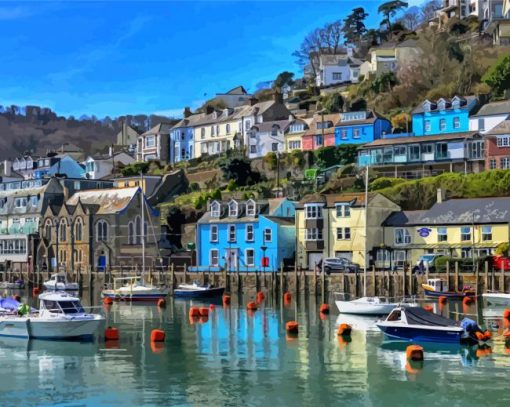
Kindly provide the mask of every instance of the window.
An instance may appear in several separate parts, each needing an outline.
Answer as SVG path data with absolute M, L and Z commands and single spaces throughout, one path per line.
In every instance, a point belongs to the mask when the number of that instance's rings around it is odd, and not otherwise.
M 181 154 L 180 159 L 183 159 L 181 160 L 185 159 L 186 153 L 185 148 L 182 148 L 181 150 Z
M 503 169 L 510 169 L 510 157 L 504 157 L 500 158 L 500 168 Z
M 25 208 L 27 205 L 27 198 L 25 197 L 21 198 L 16 198 L 15 201 L 15 208 Z
M 99 220 L 96 225 L 96 241 L 104 241 L 108 240 L 108 223 L 104 220 Z
M 492 241 L 492 226 L 482 226 L 482 241 Z
M 490 169 L 495 169 L 497 168 L 497 164 L 496 159 L 490 159 L 489 164 Z
M 137 216 L 135 219 L 135 239 L 133 243 L 134 244 L 141 244 L 142 238 L 142 237 L 141 217 Z
M 410 234 L 408 230 L 403 228 L 397 228 L 399 229 L 395 229 L 395 243 L 396 245 L 409 244 L 411 243 L 411 238 Z
M 411 145 L 408 150 L 409 154 L 409 161 L 419 161 L 421 157 L 420 156 L 420 146 L 418 145 Z
M 322 206 L 320 205 L 306 205 L 305 208 L 305 219 L 321 219 L 322 217 Z
M 211 204 L 211 217 L 218 218 L 220 217 L 220 204 L 216 201 Z
M 460 128 L 460 118 L 458 117 L 454 117 L 453 120 L 453 127 L 456 129 Z
M 210 242 L 217 242 L 218 240 L 218 226 L 216 225 L 211 225 L 210 230 Z
M 30 200 L 32 206 L 37 206 L 38 202 L 38 196 L 32 196 Z
M 353 138 L 356 139 L 360 138 L 360 130 L 356 128 L 354 129 L 353 130 Z
M 336 207 L 336 216 L 339 217 L 350 217 L 350 205 L 348 204 L 337 204 Z
M 444 119 L 440 119 L 440 131 L 442 131 L 446 130 L 446 120 Z
M 45 231 L 45 237 L 49 242 L 51 239 L 51 233 L 52 223 L 50 219 L 47 219 L 45 223 L 44 229 Z
M 436 146 L 436 159 L 447 159 L 448 157 L 448 144 L 446 143 L 437 143 Z
M 201 128 L 201 139 L 204 139 L 205 137 L 205 128 Z
M 289 141 L 289 149 L 300 149 L 301 147 L 301 143 L 298 139 L 297 141 Z
M 230 124 L 226 124 L 226 134 L 230 134 L 231 132 L 231 126 Z
M 431 144 L 424 144 L 426 145 L 422 145 L 422 153 L 425 154 L 432 154 L 433 152 L 433 145 Z
M 246 266 L 253 266 L 255 265 L 254 256 L 254 250 L 252 249 L 246 249 L 245 253 L 246 259 Z
M 467 247 L 463 247 L 465 248 L 461 248 L 461 258 L 470 258 L 473 256 L 471 255 L 472 251 L 471 248 Z
M 510 136 L 498 136 L 497 139 L 497 146 L 500 147 L 509 147 L 510 145 Z
M 77 218 L 75 222 L 75 240 L 78 241 L 82 241 L 83 237 L 83 224 L 81 218 Z
M 238 215 L 238 203 L 235 201 L 230 201 L 228 205 L 229 213 L 229 217 L 237 217 Z
M 304 131 L 304 125 L 302 124 L 294 124 L 290 126 L 290 133 L 296 133 Z
M 252 224 L 247 224 L 246 227 L 246 241 L 250 242 L 254 241 L 254 228 Z
M 461 227 L 461 240 L 464 241 L 470 241 L 471 239 L 471 228 L 469 227 Z
M 484 131 L 485 129 L 485 119 L 483 118 L 479 118 L 478 121 L 478 131 Z
M 215 127 L 213 126 L 212 125 L 210 129 L 211 135 L 212 136 L 216 135 L 215 134 Z
M 147 136 L 145 139 L 145 146 L 146 148 L 150 148 L 155 147 L 156 143 L 156 138 L 153 134 L 152 136 Z
M 246 215 L 249 216 L 255 216 L 256 214 L 256 204 L 255 202 L 250 200 L 246 204 Z
M 447 240 L 447 228 L 445 227 L 440 227 L 437 229 L 438 241 L 439 242 L 446 242 Z
M 315 144 L 318 145 L 323 145 L 323 136 L 321 135 L 316 135 L 315 138 Z
M 129 222 L 128 225 L 128 244 L 135 244 L 136 242 L 135 232 L 134 228 L 134 224 L 133 222 Z
M 348 136 L 347 129 L 342 129 L 341 132 L 341 139 L 345 139 L 344 140 L 348 138 Z
M 342 73 L 340 72 L 333 72 L 332 75 L 332 79 L 335 80 L 342 80 Z
M 263 238 L 264 242 L 271 242 L 272 240 L 272 229 L 268 228 L 265 228 Z
M 336 229 L 337 235 L 337 240 L 350 240 L 351 236 L 351 232 L 349 227 L 345 227 L 347 228 L 338 228 Z
M 272 127 L 271 136 L 274 137 L 278 136 L 279 126 L 275 125 L 273 126 Z
M 234 225 L 229 225 L 228 228 L 228 241 L 231 242 L 235 242 L 236 240 L 236 226 Z
M 246 120 L 245 123 L 245 130 L 248 131 L 251 127 L 251 122 L 250 120 Z
M 252 154 L 256 154 L 257 152 L 257 146 L 255 145 L 250 145 L 250 153 Z
M 305 238 L 305 240 L 309 241 L 312 240 L 322 240 L 323 238 L 322 233 L 322 229 L 312 228 L 310 229 L 306 229 Z
M 213 266 L 217 267 L 219 264 L 218 259 L 219 261 L 218 250 L 216 249 L 212 249 L 210 252 L 210 265 Z
M 67 239 L 67 221 L 64 219 L 63 218 L 60 222 L 59 229 L 60 236 L 59 237 L 61 242 L 65 242 Z
M 277 152 L 278 150 L 278 143 L 272 143 L 272 150 L 273 152 Z
M 425 120 L 425 130 L 426 132 L 430 132 L 431 130 L 431 125 L 430 120 Z

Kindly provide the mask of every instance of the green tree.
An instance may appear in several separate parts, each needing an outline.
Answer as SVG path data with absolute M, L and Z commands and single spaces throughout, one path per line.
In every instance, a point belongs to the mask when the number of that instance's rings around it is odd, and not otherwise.
M 490 68 L 482 78 L 483 82 L 490 86 L 494 91 L 497 95 L 502 96 L 504 92 L 510 89 L 510 55 L 501 57 L 499 61 Z
M 391 18 L 395 16 L 397 12 L 404 8 L 408 8 L 408 3 L 400 0 L 392 0 L 382 4 L 378 8 L 378 13 L 382 14 L 384 17 L 381 25 L 385 24 L 390 32 L 392 28 L 391 23 Z
M 366 100 L 362 98 L 359 98 L 355 100 L 350 104 L 350 110 L 353 111 L 363 111 L 367 109 L 367 102 Z
M 352 10 L 351 14 L 350 14 L 343 20 L 344 24 L 342 30 L 345 40 L 345 44 L 354 44 L 358 45 L 362 37 L 367 31 L 364 21 L 368 15 L 362 7 L 359 7 Z
M 231 156 L 229 157 L 225 157 L 218 162 L 218 167 L 222 170 L 224 179 L 227 180 L 234 180 L 238 186 L 242 186 L 251 185 L 260 181 L 260 173 L 251 169 L 251 163 L 247 158 L 240 156 Z
M 322 100 L 322 106 L 329 114 L 342 112 L 343 107 L 344 105 L 344 101 L 342 97 L 339 93 L 334 93 L 332 94 L 326 95 Z
M 280 89 L 284 86 L 287 85 L 291 86 L 294 82 L 293 77 L 294 79 L 294 73 L 286 71 L 282 71 L 284 72 L 279 73 L 275 80 L 274 79 L 273 88 L 276 89 Z
M 124 177 L 128 177 L 137 176 L 141 174 L 139 173 L 146 174 L 149 168 L 149 163 L 147 162 L 138 162 L 131 164 L 121 169 L 121 172 Z

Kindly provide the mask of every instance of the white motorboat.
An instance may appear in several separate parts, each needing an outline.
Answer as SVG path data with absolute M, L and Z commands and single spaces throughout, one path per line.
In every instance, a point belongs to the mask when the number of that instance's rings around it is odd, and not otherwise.
M 69 282 L 65 273 L 61 272 L 56 274 L 53 274 L 49 280 L 43 283 L 44 287 L 49 290 L 68 291 L 79 291 L 79 284 L 75 282 Z
M 168 288 L 163 286 L 159 287 L 145 282 L 142 277 L 127 277 L 123 278 L 115 278 L 114 281 L 113 288 L 106 289 L 102 291 L 102 298 L 110 298 L 114 300 L 127 301 L 157 301 L 167 296 L 169 292 Z
M 40 307 L 39 312 L 31 312 L 25 315 L 21 315 L 17 312 L 10 314 L 4 314 L 0 315 L 0 336 L 47 339 L 66 339 L 85 338 L 93 336 L 102 325 L 104 325 L 105 318 L 98 314 L 90 314 L 85 312 L 78 298 L 62 292 L 47 292 L 39 295 Z
M 482 294 L 482 296 L 488 303 L 493 305 L 510 306 L 510 293 L 506 293 L 488 292 L 490 293 L 486 293 Z
M 387 299 L 379 297 L 361 297 L 361 298 L 349 301 L 336 300 L 335 303 L 340 313 L 363 315 L 387 315 L 399 304 L 387 301 Z

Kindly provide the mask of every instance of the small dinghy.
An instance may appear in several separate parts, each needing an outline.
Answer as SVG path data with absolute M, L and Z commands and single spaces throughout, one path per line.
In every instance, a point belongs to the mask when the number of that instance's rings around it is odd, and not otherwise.
M 10 313 L 0 314 L 0 336 L 27 338 L 52 339 L 80 339 L 92 337 L 104 323 L 105 318 L 98 314 L 89 314 L 85 312 L 78 298 L 62 292 L 47 292 L 39 295 L 40 305 L 40 310 L 35 312 L 27 305 L 20 304 L 17 308 Z
M 25 287 L 25 285 L 24 280 L 20 279 L 19 279 L 12 282 L 5 281 L 0 283 L 0 288 L 3 289 L 24 289 Z
M 126 277 L 122 278 L 115 278 L 113 288 L 110 287 L 103 290 L 102 295 L 103 298 L 110 298 L 116 301 L 139 301 L 154 302 L 165 298 L 168 294 L 169 289 L 164 286 L 156 286 L 144 281 L 143 277 Z
M 499 306 L 509 306 L 510 304 L 510 294 L 508 293 L 489 292 L 487 293 L 482 294 L 482 296 L 489 304 Z
M 79 291 L 79 284 L 74 282 L 69 282 L 65 273 L 61 272 L 56 274 L 53 274 L 49 280 L 43 283 L 44 287 L 49 290 L 66 291 Z
M 215 287 L 209 284 L 203 285 L 198 284 L 196 281 L 191 284 L 182 284 L 177 287 L 174 291 L 174 296 L 181 298 L 208 298 L 221 296 L 225 290 L 224 287 Z
M 441 316 L 425 310 L 419 307 L 413 307 L 399 306 L 394 309 L 384 321 L 380 321 L 376 324 L 379 328 L 388 338 L 408 341 L 425 342 L 459 343 L 473 339 L 474 332 L 478 328 L 471 325 L 475 321 L 468 320 L 469 324 L 463 321 L 462 325 L 458 322 Z
M 464 287 L 463 291 L 450 291 L 447 282 L 442 280 L 438 278 L 432 279 L 427 279 L 427 283 L 422 285 L 424 292 L 425 296 L 434 297 L 438 297 L 442 296 L 454 299 L 462 299 L 469 296 L 475 296 L 475 292 L 469 287 Z

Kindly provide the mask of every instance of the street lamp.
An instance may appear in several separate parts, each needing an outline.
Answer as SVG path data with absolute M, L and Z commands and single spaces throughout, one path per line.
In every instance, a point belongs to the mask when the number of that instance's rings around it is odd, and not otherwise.
M 265 272 L 265 268 L 266 260 L 265 253 L 267 249 L 267 247 L 265 246 L 261 246 L 261 250 L 263 251 L 262 264 L 264 274 Z

